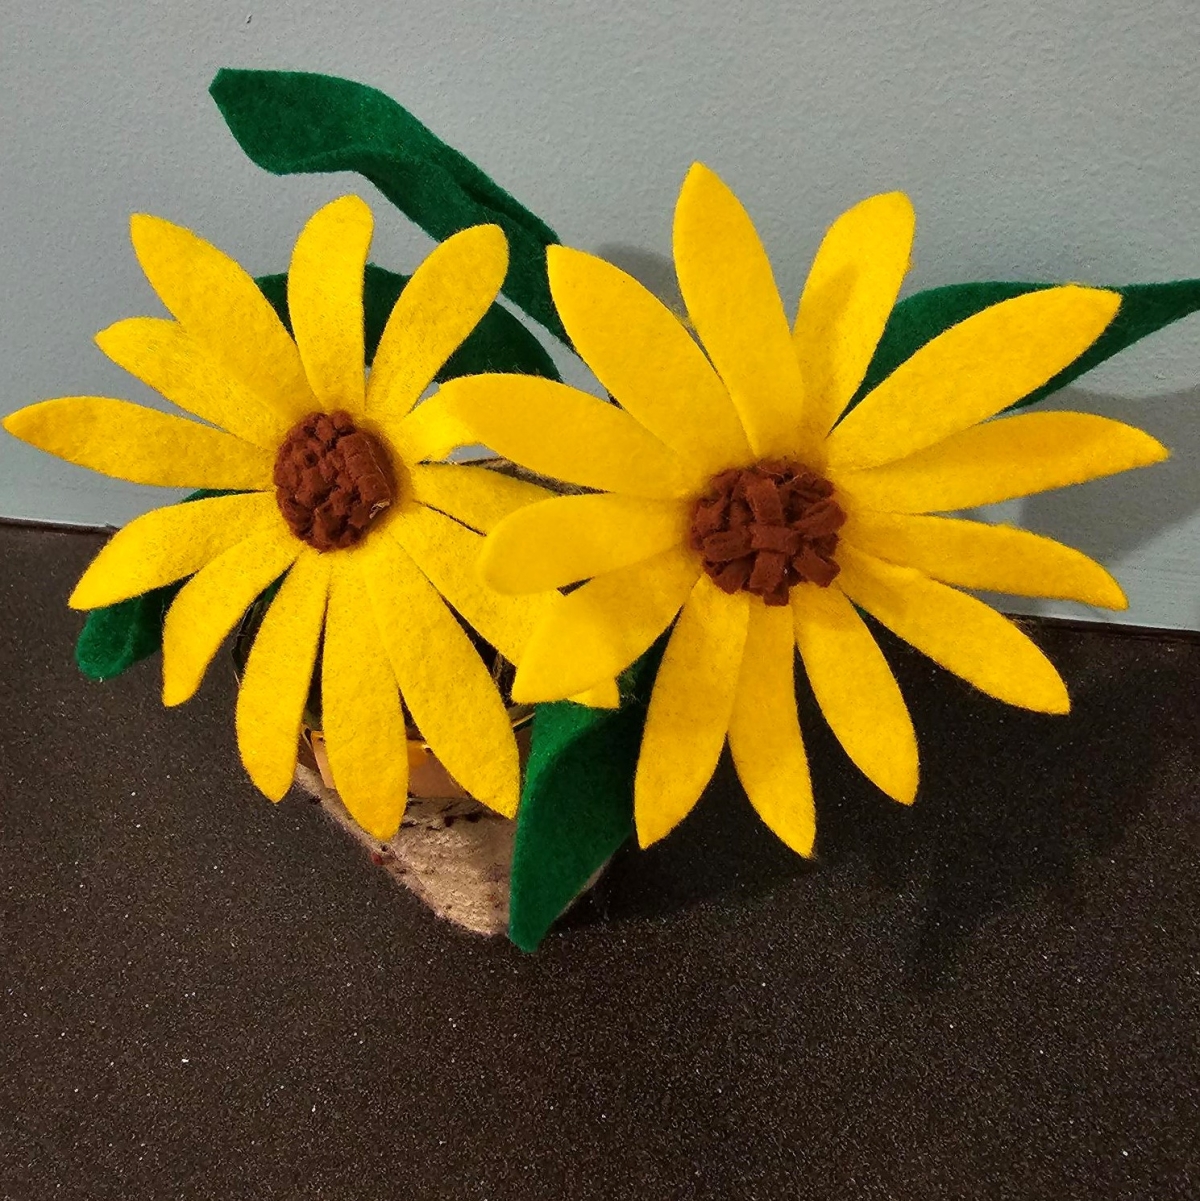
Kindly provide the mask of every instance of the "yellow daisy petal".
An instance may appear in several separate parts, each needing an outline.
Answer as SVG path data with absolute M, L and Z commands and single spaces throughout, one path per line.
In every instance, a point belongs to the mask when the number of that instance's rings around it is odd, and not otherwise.
M 194 696 L 213 657 L 255 599 L 294 563 L 304 547 L 280 524 L 249 535 L 202 568 L 180 591 L 166 613 L 162 634 L 163 704 L 170 707 L 184 702 Z
M 440 393 L 420 403 L 401 420 L 376 419 L 376 423 L 402 459 L 409 464 L 444 458 L 457 447 L 475 445 L 476 436 L 457 415 L 449 411 Z
M 113 361 L 179 407 L 259 447 L 275 452 L 288 428 L 284 420 L 235 377 L 226 372 L 198 338 L 193 337 L 177 322 L 153 318 L 132 318 L 118 322 L 97 334 L 95 340 L 102 351 Z
M 674 256 L 680 287 L 691 320 L 733 401 L 754 452 L 761 457 L 784 456 L 794 452 L 803 408 L 803 382 L 785 312 L 765 250 L 747 213 L 732 191 L 708 168 L 698 162 L 691 167 L 681 190 L 674 217 Z
M 254 784 L 273 802 L 282 799 L 293 782 L 300 732 L 325 614 L 332 556 L 305 549 L 296 561 L 268 609 L 251 649 L 237 698 L 236 729 L 242 760 Z
M 158 218 L 138 213 L 130 221 L 134 249 L 146 277 L 166 307 L 224 368 L 281 417 L 289 427 L 317 407 L 303 369 L 297 348 L 280 319 L 248 273 L 224 253 L 187 230 Z
M 790 849 L 806 857 L 812 854 L 816 825 L 813 791 L 797 712 L 794 671 L 795 652 L 791 611 L 785 606 L 770 606 L 752 600 L 743 659 L 728 731 L 729 748 L 740 780 L 760 818 Z
M 746 638 L 750 604 L 748 593 L 728 595 L 716 588 L 708 576 L 703 574 L 694 586 L 668 642 L 652 692 L 635 779 L 635 821 L 639 845 L 645 848 L 665 836 L 691 811 L 711 777 L 721 753 L 732 712 Z
M 15 437 L 71 463 L 132 483 L 223 490 L 258 490 L 272 487 L 274 455 L 222 431 L 125 401 L 100 397 L 70 397 L 44 401 L 19 410 L 3 419 L 4 428 Z
M 603 385 L 634 418 L 669 447 L 710 474 L 754 460 L 740 420 L 722 381 L 688 331 L 674 314 L 635 279 L 600 258 L 561 246 L 551 246 L 547 253 L 549 279 L 555 305 L 574 346 Z
M 931 659 L 993 697 L 1016 706 L 1047 713 L 1061 714 L 1070 711 L 1066 686 L 1046 656 L 1013 622 L 979 601 L 908 568 L 890 564 L 840 544 L 837 557 L 842 570 L 837 581 L 850 599 Z
M 853 515 L 841 534 L 850 544 L 877 557 L 909 566 L 948 584 L 1024 596 L 1048 597 L 1112 609 L 1126 609 L 1128 603 L 1120 586 L 1104 567 L 1075 549 L 1039 535 L 1008 526 L 939 517 L 902 515 L 864 511 Z
M 400 419 L 408 413 L 438 372 L 483 317 L 495 299 L 506 276 L 508 261 L 507 242 L 499 226 L 482 224 L 462 231 L 441 242 L 423 261 L 404 288 L 389 317 L 377 349 L 367 385 L 367 410 L 375 420 Z
M 604 493 L 559 497 L 521 508 L 504 519 L 491 534 L 478 567 L 492 587 L 504 593 L 527 593 L 551 590 L 637 563 L 685 541 L 690 515 L 689 502 L 651 500 Z
M 486 467 L 455 464 L 418 464 L 409 470 L 413 498 L 422 504 L 438 510 L 477 530 L 488 532 L 513 512 L 531 504 L 547 499 L 552 494 L 537 485 L 508 476 Z
M 806 390 L 804 424 L 807 444 L 819 446 L 861 383 L 882 334 L 909 265 L 916 218 L 910 201 L 903 193 L 895 192 L 865 199 L 840 216 L 829 229 L 817 253 L 801 297 L 794 329 L 795 348 L 802 368 Z
M 827 443 L 829 466 L 839 471 L 858 470 L 890 463 L 931 446 L 994 415 L 1036 389 L 1077 358 L 1107 328 L 1121 303 L 1119 293 L 1071 285 L 1029 293 L 992 305 L 933 338 L 872 391 L 831 433 Z
M 458 621 L 404 550 L 389 538 L 379 538 L 370 543 L 371 554 L 362 559 L 375 615 L 404 698 L 425 740 L 454 779 L 473 796 L 507 817 L 515 814 L 519 793 L 519 758 L 511 723 L 495 684 Z
M 77 584 L 68 602 L 72 608 L 85 610 L 110 605 L 176 581 L 194 573 L 262 526 L 281 527 L 279 511 L 272 496 L 260 492 L 202 499 L 156 509 L 138 517 L 116 533 L 94 559 Z
M 678 546 L 642 562 L 603 575 L 567 595 L 554 598 L 521 656 L 513 689 L 514 699 L 521 703 L 560 700 L 577 695 L 603 681 L 617 677 L 641 655 L 670 624 L 692 590 L 701 571 L 699 559 L 688 549 Z
M 385 841 L 397 832 L 407 802 L 408 776 L 407 735 L 398 686 L 385 650 L 361 567 L 362 557 L 352 552 L 337 558 L 331 577 L 322 656 L 322 730 L 335 786 L 345 806 L 357 823 L 374 837 Z
M 839 475 L 838 484 L 849 492 L 860 507 L 894 512 L 926 513 L 970 508 L 1074 484 L 1163 461 L 1170 452 L 1156 440 L 1139 429 L 1096 415 L 1066 412 L 1023 413 L 967 429 L 926 450 L 885 466 Z
M 695 464 L 687 464 L 620 408 L 560 383 L 531 376 L 493 374 L 456 379 L 443 384 L 437 398 L 473 432 L 476 441 L 536 472 L 581 486 L 651 498 L 676 499 L 701 490 L 708 478 Z
M 911 718 L 896 681 L 873 635 L 836 583 L 827 589 L 806 583 L 793 590 L 791 603 L 796 640 L 813 693 L 826 721 L 852 762 L 884 793 L 903 804 L 911 804 L 918 788 L 918 749 Z
M 364 201 L 350 194 L 328 204 L 311 216 L 294 245 L 287 283 L 289 315 L 307 378 L 321 406 L 330 411 L 342 409 L 359 418 L 364 412 L 364 330 L 363 285 L 365 266 L 373 229 L 372 213 Z

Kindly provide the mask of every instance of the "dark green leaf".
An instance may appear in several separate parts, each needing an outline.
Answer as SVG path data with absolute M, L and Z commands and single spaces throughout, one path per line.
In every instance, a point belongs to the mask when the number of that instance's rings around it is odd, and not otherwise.
M 503 290 L 518 306 L 565 342 L 566 338 L 550 297 L 546 271 L 546 247 L 559 241 L 553 230 L 518 202 L 465 157 L 444 143 L 405 109 L 379 90 L 347 80 L 318 74 L 231 69 L 221 69 L 209 89 L 233 135 L 254 163 L 276 174 L 355 171 L 367 178 L 394 204 L 438 241 L 474 224 L 496 223 L 505 231 L 510 247 L 510 268 Z

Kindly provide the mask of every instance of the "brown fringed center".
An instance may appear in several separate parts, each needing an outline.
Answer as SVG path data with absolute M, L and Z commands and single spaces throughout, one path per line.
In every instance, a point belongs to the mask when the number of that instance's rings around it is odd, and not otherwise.
M 355 426 L 348 412 L 312 413 L 290 429 L 279 449 L 274 470 L 277 504 L 295 536 L 322 552 L 351 546 L 363 537 L 373 519 L 393 502 L 394 482 L 387 453 L 374 437 Z
M 744 469 L 730 469 L 713 478 L 707 493 L 695 504 L 690 531 L 690 544 L 703 555 L 704 568 L 720 589 L 731 594 L 743 589 L 761 597 L 769 605 L 787 605 L 791 586 L 805 580 L 827 588 L 840 571 L 833 556 L 846 515 L 833 497 L 834 485 L 804 466 L 780 460 L 766 460 Z

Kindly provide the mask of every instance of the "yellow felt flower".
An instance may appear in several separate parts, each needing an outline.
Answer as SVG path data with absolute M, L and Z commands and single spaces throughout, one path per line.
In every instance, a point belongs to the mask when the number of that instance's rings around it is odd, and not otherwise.
M 1111 420 L 1075 413 L 1024 414 L 989 420 L 1062 370 L 1094 341 L 1118 311 L 1118 294 L 1077 286 L 1052 288 L 996 304 L 931 340 L 842 418 L 863 379 L 908 266 L 915 219 L 908 198 L 896 193 L 867 199 L 835 222 L 819 249 L 791 329 L 765 253 L 746 211 L 713 172 L 696 164 L 683 185 L 674 219 L 674 254 L 679 283 L 700 347 L 681 322 L 635 280 L 600 259 L 566 248 L 550 248 L 549 269 L 554 301 L 575 347 L 621 407 L 554 383 L 518 376 L 482 376 L 449 383 L 435 402 L 494 449 L 537 471 L 596 491 L 537 503 L 505 518 L 487 538 L 481 567 L 494 587 L 515 594 L 590 581 L 557 599 L 525 649 L 514 690 L 525 701 L 564 698 L 628 666 L 675 621 L 653 690 L 636 777 L 635 816 L 642 846 L 661 838 L 693 808 L 727 740 L 741 781 L 764 822 L 800 854 L 812 852 L 815 812 L 792 683 L 796 646 L 824 716 L 854 763 L 889 796 L 909 804 L 919 782 L 916 740 L 907 707 L 859 608 L 951 671 L 1004 702 L 1054 714 L 1068 711 L 1068 692 L 1054 667 L 1016 625 L 958 587 L 1072 599 L 1117 609 L 1127 602 L 1104 568 L 1073 549 L 1014 528 L 927 514 L 1000 501 L 1160 461 L 1167 453 L 1151 436 Z
M 425 462 L 464 440 L 443 415 L 416 403 L 437 372 L 493 303 L 507 270 L 507 242 L 498 226 L 471 227 L 440 244 L 419 267 L 391 312 L 368 377 L 364 369 L 363 275 L 374 220 L 362 199 L 347 195 L 316 212 L 297 239 L 287 279 L 294 340 L 248 274 L 223 253 L 184 229 L 148 215 L 132 219 L 133 244 L 146 276 L 176 320 L 140 318 L 118 322 L 96 338 L 106 355 L 207 425 L 114 399 L 74 396 L 33 405 L 4 420 L 11 434 L 73 463 L 137 483 L 239 492 L 156 509 L 133 521 L 108 543 L 80 580 L 69 602 L 80 610 L 105 606 L 190 576 L 166 615 L 163 636 L 163 700 L 172 706 L 192 697 L 216 651 L 255 598 L 282 576 L 251 649 L 237 700 L 237 732 L 242 758 L 257 787 L 277 801 L 292 783 L 302 716 L 320 647 L 324 734 L 334 781 L 353 817 L 381 839 L 395 832 L 407 799 L 406 725 L 400 695 L 424 737 L 455 779 L 480 800 L 507 815 L 516 811 L 519 786 L 518 753 L 506 707 L 483 662 L 447 602 L 508 658 L 517 660 L 543 605 L 496 594 L 474 572 L 483 530 L 544 491 L 482 468 Z

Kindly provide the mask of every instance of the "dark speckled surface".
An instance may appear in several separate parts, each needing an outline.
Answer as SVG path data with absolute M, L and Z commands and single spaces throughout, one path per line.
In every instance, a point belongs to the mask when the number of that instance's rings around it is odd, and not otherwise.
M 163 711 L 153 663 L 103 686 L 74 674 L 70 644 L 80 622 L 63 604 L 96 536 L 0 527 L 0 703 L 0 1198 L 55 1198 L 326 1198 L 562 1198 L 1167 1199 L 1200 1197 L 1200 642 L 1048 627 L 1036 633 L 1070 681 L 1077 706 L 1071 719 L 1038 718 L 985 701 L 889 643 L 924 741 L 925 786 L 913 811 L 891 805 L 852 775 L 805 703 L 821 813 L 820 863 L 800 864 L 753 824 L 726 764 L 698 812 L 659 850 L 620 858 L 599 890 L 534 957 L 442 927 L 298 796 L 273 808 L 241 776 L 232 742 L 232 676 L 220 668 L 188 707 Z

